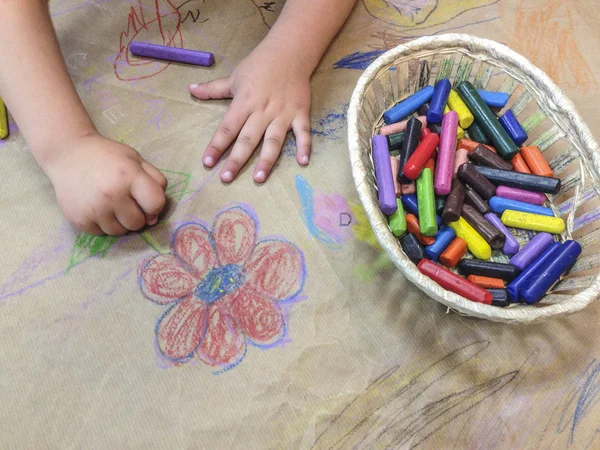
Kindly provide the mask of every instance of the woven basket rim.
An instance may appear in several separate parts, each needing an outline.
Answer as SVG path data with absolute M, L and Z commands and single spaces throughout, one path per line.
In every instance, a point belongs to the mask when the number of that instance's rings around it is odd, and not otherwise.
M 510 323 L 527 323 L 576 312 L 584 308 L 600 295 L 600 272 L 589 287 L 565 301 L 541 307 L 518 307 L 500 308 L 473 302 L 442 288 L 429 278 L 421 274 L 413 263 L 404 255 L 388 227 L 387 220 L 380 210 L 376 199 L 371 195 L 366 178 L 367 169 L 361 159 L 361 148 L 358 125 L 359 113 L 365 91 L 381 70 L 396 60 L 424 50 L 463 49 L 474 53 L 485 54 L 487 59 L 505 62 L 516 67 L 534 82 L 536 87 L 546 96 L 548 101 L 545 105 L 556 117 L 567 115 L 570 130 L 576 134 L 591 165 L 590 171 L 594 172 L 596 189 L 600 178 L 600 156 L 597 151 L 598 145 L 572 103 L 545 73 L 521 55 L 498 42 L 465 34 L 446 34 L 438 36 L 420 38 L 405 44 L 400 45 L 384 53 L 371 64 L 360 77 L 353 93 L 348 110 L 348 139 L 353 178 L 362 204 L 378 241 L 405 277 L 432 298 L 462 314 L 495 321 Z

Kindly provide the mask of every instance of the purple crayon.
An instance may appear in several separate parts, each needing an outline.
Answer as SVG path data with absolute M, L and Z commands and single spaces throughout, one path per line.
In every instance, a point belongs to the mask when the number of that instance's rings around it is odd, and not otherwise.
M 436 166 L 435 181 L 435 194 L 440 195 L 449 195 L 451 188 L 457 140 L 458 114 L 454 111 L 450 111 L 443 116 L 442 123 L 442 130 L 440 135 L 440 139 L 438 157 Z
M 377 135 L 372 137 L 372 156 L 374 164 L 378 193 L 379 205 L 382 212 L 388 216 L 393 214 L 397 209 L 397 205 L 394 182 L 389 153 L 388 142 L 386 136 L 382 135 Z
M 496 228 L 500 231 L 506 236 L 506 240 L 502 250 L 503 253 L 509 256 L 516 254 L 519 250 L 520 247 L 518 242 L 498 217 L 493 213 L 491 212 L 484 215 L 485 219 Z
M 511 258 L 509 262 L 523 271 L 528 266 L 541 254 L 554 242 L 553 236 L 551 234 L 544 232 L 540 232 L 535 236 L 515 255 Z
M 503 186 L 498 186 L 496 190 L 496 196 L 508 199 L 515 200 L 537 205 L 542 205 L 547 199 L 545 194 L 537 192 L 528 191 L 520 189 Z
M 176 62 L 211 67 L 214 63 L 214 56 L 212 53 L 200 51 L 177 48 L 142 42 L 132 41 L 129 47 L 132 54 L 138 56 Z

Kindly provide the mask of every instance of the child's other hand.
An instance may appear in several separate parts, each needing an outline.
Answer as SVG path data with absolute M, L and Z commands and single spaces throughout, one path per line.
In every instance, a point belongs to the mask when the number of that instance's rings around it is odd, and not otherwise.
M 308 165 L 311 146 L 310 123 L 310 74 L 300 61 L 295 60 L 293 54 L 284 54 L 272 45 L 264 41 L 254 51 L 237 66 L 231 76 L 196 85 L 189 86 L 191 94 L 201 100 L 233 98 L 231 105 L 222 119 L 203 156 L 203 164 L 212 168 L 235 139 L 236 141 L 220 174 L 221 180 L 225 182 L 232 182 L 252 154 L 264 136 L 260 157 L 253 173 L 254 181 L 261 183 L 266 180 L 278 158 L 288 131 L 292 129 L 296 138 L 297 160 L 300 165 Z
M 138 230 L 146 225 L 155 225 L 165 202 L 165 192 L 167 181 L 160 171 L 148 163 L 132 148 L 96 134 L 92 134 L 78 139 L 53 155 L 51 160 L 45 161 L 42 166 L 50 178 L 54 186 L 58 202 L 65 216 L 73 226 L 82 231 L 92 234 L 122 235 L 129 231 Z

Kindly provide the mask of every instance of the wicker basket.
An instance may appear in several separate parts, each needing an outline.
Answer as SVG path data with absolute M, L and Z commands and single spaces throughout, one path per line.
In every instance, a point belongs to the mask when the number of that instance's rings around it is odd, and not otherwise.
M 600 157 L 597 144 L 572 104 L 546 75 L 527 60 L 505 46 L 492 41 L 461 34 L 448 34 L 437 37 L 425 37 L 397 47 L 380 56 L 362 75 L 353 93 L 348 114 L 348 138 L 353 175 L 360 198 L 378 240 L 393 262 L 409 280 L 434 299 L 462 314 L 503 322 L 531 322 L 580 310 L 597 298 L 600 292 L 600 179 Z M 537 145 L 543 152 L 563 186 L 559 194 L 549 197 L 548 206 L 566 220 L 567 228 L 561 239 L 576 239 L 582 246 L 583 252 L 576 264 L 542 301 L 535 305 L 514 304 L 505 309 L 473 302 L 444 289 L 420 273 L 403 252 L 398 241 L 389 230 L 386 217 L 379 209 L 371 152 L 371 138 L 383 124 L 382 115 L 389 108 L 426 85 L 432 85 L 441 78 L 448 78 L 454 83 L 469 79 L 477 88 L 505 92 L 511 96 L 507 108 L 511 108 L 529 135 L 526 145 Z M 534 235 L 520 230 L 512 230 L 522 245 Z M 508 258 L 495 251 L 492 260 L 506 262 Z

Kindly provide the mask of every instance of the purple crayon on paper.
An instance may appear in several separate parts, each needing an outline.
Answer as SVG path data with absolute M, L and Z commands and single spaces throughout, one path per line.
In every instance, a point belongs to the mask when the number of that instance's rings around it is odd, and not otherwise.
M 551 234 L 544 232 L 540 232 L 529 241 L 516 255 L 511 258 L 509 262 L 523 271 L 528 266 L 554 242 L 553 236 Z
M 394 182 L 389 153 L 387 137 L 383 135 L 377 135 L 372 137 L 372 155 L 375 169 L 375 173 L 377 184 L 379 203 L 381 211 L 388 216 L 393 214 L 397 209 L 397 205 Z
M 448 195 L 451 189 L 457 140 L 458 118 L 458 114 L 454 111 L 450 111 L 443 116 L 442 123 L 442 130 L 440 136 L 439 150 L 436 167 L 435 180 L 435 194 L 440 195 Z
M 528 191 L 525 190 L 503 186 L 498 186 L 496 190 L 496 196 L 508 199 L 515 200 L 537 205 L 542 205 L 547 199 L 544 193 Z
M 503 223 L 499 217 L 495 214 L 490 212 L 484 215 L 485 219 L 497 229 L 501 232 L 506 236 L 506 240 L 502 250 L 503 253 L 509 256 L 516 254 L 519 250 L 520 247 L 518 242 Z
M 211 67 L 214 63 L 214 54 L 207 52 L 179 48 L 134 41 L 130 43 L 129 49 L 133 55 L 138 56 L 176 62 Z

